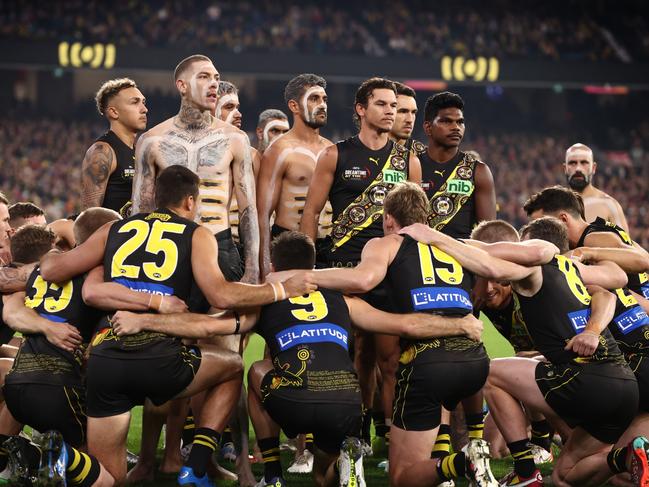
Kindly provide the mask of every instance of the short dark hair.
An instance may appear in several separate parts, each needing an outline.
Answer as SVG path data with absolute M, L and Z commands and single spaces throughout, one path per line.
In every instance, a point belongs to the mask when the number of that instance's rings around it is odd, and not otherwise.
M 512 225 L 505 221 L 496 219 L 498 220 L 484 221 L 480 222 L 473 230 L 471 234 L 471 239 L 487 243 L 492 243 L 504 241 L 517 242 L 520 240 L 518 232 Z
M 74 222 L 73 231 L 76 244 L 80 245 L 86 241 L 93 233 L 106 223 L 121 219 L 120 215 L 115 211 L 107 208 L 93 207 L 85 210 L 77 216 Z
M 238 94 L 238 89 L 236 85 L 229 81 L 221 80 L 218 85 L 217 92 L 217 96 L 220 97 L 229 94 Z
M 407 181 L 397 184 L 386 196 L 383 203 L 384 213 L 390 215 L 403 227 L 416 223 L 426 223 L 429 210 L 429 201 L 425 193 L 419 184 Z
M 196 62 L 203 61 L 207 61 L 212 62 L 210 58 L 204 55 L 200 54 L 194 54 L 180 61 L 176 67 L 174 71 L 174 81 L 177 81 L 192 64 Z
M 398 82 L 394 82 L 396 89 L 396 94 L 416 98 L 416 93 L 414 89 L 402 83 Z
M 186 167 L 179 165 L 171 165 L 161 171 L 156 180 L 155 195 L 155 203 L 157 208 L 168 208 L 178 206 L 184 198 L 192 195 L 196 201 L 198 196 L 200 180 L 198 176 L 192 171 Z
M 129 78 L 120 78 L 118 79 L 114 79 L 104 82 L 95 95 L 96 106 L 99 114 L 103 116 L 110 100 L 123 90 L 129 88 L 137 88 L 136 82 Z
M 394 82 L 386 78 L 374 77 L 364 81 L 359 87 L 355 95 L 354 108 L 354 119 L 357 123 L 359 119 L 356 110 L 356 105 L 360 105 L 366 108 L 372 95 L 374 90 L 379 89 L 387 89 L 392 90 L 397 95 L 397 90 Z
M 548 216 L 543 217 L 530 222 L 521 228 L 520 233 L 522 238 L 539 239 L 547 241 L 556 245 L 559 249 L 560 253 L 566 253 L 569 249 L 569 240 L 566 225 L 560 220 L 554 217 Z
M 287 104 L 291 100 L 299 101 L 309 87 L 319 86 L 326 90 L 327 82 L 323 77 L 310 73 L 304 73 L 292 78 L 287 84 L 284 91 L 284 97 Z
M 585 213 L 583 201 L 580 195 L 570 189 L 557 185 L 545 189 L 532 195 L 524 204 L 523 208 L 529 217 L 534 212 L 541 210 L 545 213 L 555 213 L 560 211 L 564 211 L 570 214 L 575 218 L 580 217 L 585 220 Z
M 30 264 L 36 262 L 46 253 L 52 248 L 57 236 L 50 230 L 43 226 L 31 224 L 20 227 L 12 237 L 10 241 L 10 246 L 13 263 Z
M 8 206 L 9 205 L 9 201 L 3 192 L 0 192 L 0 204 L 4 204 Z
M 424 112 L 424 120 L 429 122 L 433 120 L 441 109 L 452 108 L 456 108 L 462 110 L 464 109 L 464 102 L 461 96 L 455 93 L 446 91 L 444 92 L 438 93 L 428 98 L 425 105 Z
M 315 264 L 315 247 L 311 238 L 305 234 L 297 231 L 287 231 L 274 238 L 271 244 L 271 261 L 276 271 L 296 269 L 312 269 Z
M 32 217 L 44 215 L 44 211 L 32 202 L 17 202 L 8 207 L 9 215 L 9 223 L 12 228 L 16 228 L 22 225 L 16 225 L 20 221 Z

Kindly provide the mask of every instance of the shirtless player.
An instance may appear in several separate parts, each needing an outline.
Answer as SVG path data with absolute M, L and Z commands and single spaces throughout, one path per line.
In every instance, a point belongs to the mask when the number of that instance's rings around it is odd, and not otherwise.
M 298 230 L 309 186 L 319 154 L 327 147 L 332 145 L 331 141 L 319 135 L 319 129 L 327 123 L 327 106 L 326 81 L 315 74 L 302 74 L 290 80 L 285 89 L 285 99 L 294 119 L 293 127 L 284 135 L 277 139 L 265 152 L 262 160 L 258 183 L 257 201 L 259 212 L 260 246 L 261 260 L 260 264 L 263 276 L 270 271 L 270 243 L 272 238 L 287 230 Z M 270 217 L 275 213 L 274 225 L 270 228 Z
M 233 189 L 239 203 L 240 230 L 245 236 L 244 256 L 246 263 L 243 278 L 244 282 L 256 282 L 258 278 L 258 250 L 259 242 L 253 169 L 249 141 L 246 134 L 230 124 L 213 118 L 210 114 L 216 108 L 219 74 L 209 57 L 201 55 L 192 55 L 179 63 L 174 72 L 176 86 L 181 96 L 181 106 L 178 114 L 147 131 L 138 141 L 136 151 L 136 171 L 133 194 L 133 213 L 153 210 L 153 200 L 155 177 L 164 168 L 174 164 L 186 166 L 201 178 L 197 222 L 209 229 L 216 236 L 219 246 L 220 267 L 228 280 L 237 280 L 241 279 L 241 265 L 237 250 L 232 242 L 228 217 L 228 205 Z
M 584 144 L 578 143 L 568 148 L 566 152 L 564 169 L 569 187 L 580 194 L 584 202 L 586 222 L 590 222 L 600 217 L 621 227 L 628 233 L 629 228 L 621 206 L 615 199 L 603 191 L 593 186 L 592 181 L 593 176 L 596 172 L 597 164 L 594 160 L 592 150 Z

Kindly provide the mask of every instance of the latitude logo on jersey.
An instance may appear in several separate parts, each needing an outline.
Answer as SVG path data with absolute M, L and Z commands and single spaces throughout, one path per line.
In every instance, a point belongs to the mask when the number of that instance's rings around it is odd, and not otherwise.
M 410 291 L 414 309 L 417 311 L 433 309 L 459 308 L 465 310 L 472 311 L 473 307 L 468 292 L 463 289 L 454 287 L 424 287 L 413 289 Z
M 638 305 L 629 309 L 617 316 L 613 320 L 620 330 L 625 335 L 638 328 L 649 324 L 649 318 L 645 311 Z
M 276 339 L 281 351 L 286 350 L 300 344 L 309 343 L 320 343 L 327 342 L 339 345 L 346 350 L 348 349 L 348 333 L 344 328 L 330 323 L 322 323 L 318 324 L 306 324 L 296 325 L 286 329 L 276 335 Z
M 575 311 L 567 314 L 567 316 L 577 334 L 581 333 L 585 328 L 587 323 L 590 318 L 591 311 L 590 308 Z

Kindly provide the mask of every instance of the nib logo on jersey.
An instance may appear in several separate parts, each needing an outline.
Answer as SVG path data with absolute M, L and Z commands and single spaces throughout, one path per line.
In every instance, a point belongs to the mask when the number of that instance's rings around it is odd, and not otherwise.
M 348 334 L 346 330 L 339 326 L 329 323 L 322 323 L 318 324 L 302 324 L 293 326 L 284 330 L 276 335 L 276 339 L 281 351 L 284 351 L 297 345 L 308 343 L 320 343 L 327 342 L 336 344 L 348 351 Z
M 438 309 L 452 310 L 453 309 L 466 310 L 470 312 L 473 310 L 472 304 L 468 292 L 463 289 L 454 287 L 424 287 L 413 289 L 410 291 L 413 304 L 415 311 Z
M 143 281 L 135 281 L 130 279 L 122 278 L 116 278 L 114 281 L 127 287 L 132 290 L 140 292 L 145 292 L 151 294 L 156 294 L 164 296 L 174 295 L 174 289 L 168 286 L 162 284 Z

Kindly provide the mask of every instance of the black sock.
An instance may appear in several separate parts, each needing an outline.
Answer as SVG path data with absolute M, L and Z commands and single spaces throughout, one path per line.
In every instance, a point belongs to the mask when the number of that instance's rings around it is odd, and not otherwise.
M 549 423 L 545 420 L 531 422 L 531 443 L 545 449 L 545 450 L 550 451 L 551 447 L 551 427 Z
M 465 420 L 467 427 L 469 439 L 482 439 L 484 430 L 484 412 L 478 412 L 480 413 L 465 414 Z
M 628 447 L 621 448 L 612 448 L 607 457 L 607 462 L 609 467 L 613 473 L 619 473 L 627 471 L 626 463 L 626 459 L 628 452 Z
M 67 444 L 68 456 L 68 463 L 66 466 L 66 478 L 69 485 L 77 487 L 91 487 L 99 477 L 101 468 L 97 459 L 72 447 Z
M 466 468 L 466 458 L 464 452 L 449 454 L 439 459 L 437 465 L 437 470 L 438 474 L 443 481 L 464 477 Z
M 528 440 L 524 439 L 515 442 L 509 443 L 507 445 L 514 460 L 514 470 L 518 476 L 527 478 L 532 476 L 536 468 Z
M 195 429 L 195 425 L 193 413 L 190 409 L 186 418 L 185 423 L 183 428 L 182 439 L 182 446 L 188 445 L 192 443 Z
M 221 440 L 223 445 L 227 443 L 233 443 L 232 432 L 231 434 L 231 429 L 229 426 L 224 429 L 224 431 L 222 435 L 222 440 Z
M 366 409 L 363 414 L 362 421 L 362 430 L 361 432 L 362 436 L 362 440 L 369 444 L 371 441 L 371 436 L 370 432 L 372 415 L 372 409 Z
M 279 441 L 278 437 L 262 438 L 258 440 L 258 444 L 261 451 L 264 465 L 264 477 L 267 482 L 271 481 L 274 477 L 282 477 L 282 471 L 280 459 Z
M 197 477 L 202 477 L 206 474 L 208 463 L 213 453 L 216 449 L 221 439 L 221 435 L 217 432 L 208 428 L 196 428 L 194 438 L 190 455 L 187 461 L 186 465 L 191 468 Z
M 440 424 L 440 425 L 437 437 L 432 449 L 431 458 L 440 458 L 449 455 L 451 446 L 450 431 L 450 425 L 446 424 Z
M 374 423 L 376 436 L 379 437 L 385 437 L 385 435 L 389 429 L 385 422 L 385 416 L 383 411 L 378 410 L 374 410 L 372 414 L 372 419 Z

